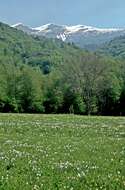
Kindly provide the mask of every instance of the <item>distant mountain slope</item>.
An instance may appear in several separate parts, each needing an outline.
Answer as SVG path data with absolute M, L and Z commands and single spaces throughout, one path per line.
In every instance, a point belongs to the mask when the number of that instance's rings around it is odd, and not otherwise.
M 64 62 L 64 59 L 68 59 L 73 56 L 76 57 L 79 53 L 83 52 L 83 51 L 73 45 L 67 44 L 57 39 L 46 39 L 45 37 L 41 37 L 40 39 L 37 37 L 33 37 L 24 33 L 24 32 L 20 31 L 5 24 L 1 23 L 0 24 L 0 61 L 12 62 L 19 63 L 19 62 L 28 64 L 34 66 L 35 66 L 39 65 L 41 69 L 42 68 L 44 72 L 49 72 L 52 68 L 52 67 Z
M 14 27 L 25 32 L 25 33 L 30 34 L 36 36 L 43 36 L 49 38 L 54 38 L 61 39 L 62 41 L 74 43 L 78 46 L 82 48 L 84 48 L 88 50 L 94 50 L 98 48 L 101 45 L 107 42 L 108 42 L 114 38 L 117 37 L 124 35 L 125 35 L 125 29 L 113 28 L 106 29 L 93 27 L 89 26 L 81 25 L 71 26 L 67 26 L 51 24 L 44 25 L 40 27 L 34 28 L 30 28 L 32 27 L 25 26 L 21 23 L 11 26 Z
M 98 50 L 98 52 L 105 55 L 112 56 L 118 58 L 125 58 L 125 35 L 123 36 L 121 36 L 112 40 L 108 43 L 107 43 Z

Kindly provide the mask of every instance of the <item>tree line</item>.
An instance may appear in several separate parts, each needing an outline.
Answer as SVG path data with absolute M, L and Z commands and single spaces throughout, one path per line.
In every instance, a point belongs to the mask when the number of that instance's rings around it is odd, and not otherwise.
M 26 64 L 5 63 L 7 62 L 1 60 L 0 69 L 0 112 L 30 113 L 69 113 L 89 115 L 125 115 L 125 64 L 123 61 L 115 60 L 97 55 L 88 53 L 89 54 L 79 56 L 75 58 L 65 59 L 64 64 L 60 64 L 60 66 L 54 68 L 51 72 L 47 73 L 43 73 L 39 66 L 32 67 Z

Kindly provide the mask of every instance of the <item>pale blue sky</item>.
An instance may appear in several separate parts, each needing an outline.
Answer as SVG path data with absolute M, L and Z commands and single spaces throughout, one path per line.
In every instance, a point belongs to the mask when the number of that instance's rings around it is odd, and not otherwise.
M 20 22 L 30 26 L 37 26 L 48 23 L 63 24 L 73 25 L 78 24 L 82 24 L 95 26 L 100 27 L 125 27 L 125 0 L 0 0 L 0 20 L 1 22 L 5 22 L 9 24 L 14 24 Z

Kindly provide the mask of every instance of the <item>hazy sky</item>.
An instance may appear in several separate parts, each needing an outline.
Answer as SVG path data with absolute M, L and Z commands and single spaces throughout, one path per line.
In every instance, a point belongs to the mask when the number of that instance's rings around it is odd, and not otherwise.
M 94 26 L 103 27 L 125 27 L 125 0 L 0 0 L 0 21 L 5 22 L 9 24 L 14 24 L 20 22 L 30 26 L 37 26 L 48 23 L 63 24 L 73 25 L 78 24 L 90 25 Z

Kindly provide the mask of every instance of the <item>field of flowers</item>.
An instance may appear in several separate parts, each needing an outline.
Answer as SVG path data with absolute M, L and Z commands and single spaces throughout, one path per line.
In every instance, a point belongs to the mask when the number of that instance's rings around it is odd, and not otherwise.
M 0 117 L 0 190 L 75 190 L 125 190 L 125 118 L 115 117 L 88 117 L 69 115 L 35 115 L 1 114 Z

